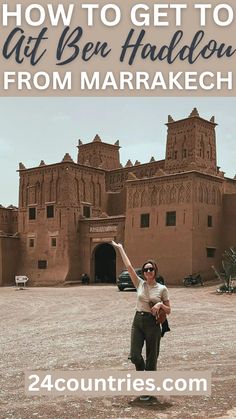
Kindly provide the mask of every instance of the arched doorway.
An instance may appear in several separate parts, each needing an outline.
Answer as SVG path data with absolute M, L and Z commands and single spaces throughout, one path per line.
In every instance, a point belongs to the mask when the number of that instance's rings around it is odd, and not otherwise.
M 95 281 L 97 282 L 108 283 L 115 283 L 116 281 L 116 253 L 112 245 L 111 245 L 107 243 L 106 243 L 98 245 L 95 249 L 95 254 L 94 258 L 95 266 L 94 273 L 95 271 Z

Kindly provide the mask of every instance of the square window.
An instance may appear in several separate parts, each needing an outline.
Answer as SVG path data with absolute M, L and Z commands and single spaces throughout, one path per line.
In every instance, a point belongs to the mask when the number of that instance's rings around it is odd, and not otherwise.
M 51 240 L 51 247 L 56 247 L 57 245 L 57 238 L 56 237 L 52 237 Z
M 47 267 L 47 261 L 45 260 L 38 260 L 38 269 L 46 269 Z
M 207 223 L 208 227 L 212 227 L 213 225 L 213 217 L 210 215 L 208 215 L 207 219 Z
M 207 253 L 207 257 L 210 258 L 214 258 L 215 257 L 216 249 L 214 248 L 206 248 Z
M 34 238 L 29 238 L 29 246 L 30 248 L 34 248 L 35 244 L 35 242 Z
M 29 214 L 28 212 L 29 216 L 29 220 L 35 220 L 36 218 L 36 208 L 34 207 L 29 207 Z
M 141 228 L 145 228 L 149 227 L 150 221 L 150 214 L 148 213 L 146 214 L 141 214 L 140 222 L 140 226 Z
M 167 212 L 166 215 L 166 226 L 176 226 L 176 211 L 170 211 L 172 212 Z
M 91 216 L 91 210 L 90 206 L 83 206 L 83 216 L 86 218 L 90 218 Z
M 54 206 L 52 205 L 48 205 L 46 209 L 47 214 L 47 218 L 54 218 Z

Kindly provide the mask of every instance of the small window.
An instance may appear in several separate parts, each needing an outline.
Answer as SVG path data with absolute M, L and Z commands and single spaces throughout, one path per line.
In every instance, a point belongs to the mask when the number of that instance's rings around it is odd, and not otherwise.
M 38 260 L 38 269 L 46 269 L 47 267 L 47 261 L 45 260 Z
M 36 208 L 34 207 L 29 207 L 29 220 L 35 220 L 36 218 Z
M 213 217 L 210 215 L 208 215 L 207 219 L 207 223 L 208 227 L 212 227 L 213 225 Z
M 177 159 L 178 155 L 178 152 L 176 151 L 174 151 L 174 159 Z
M 208 248 L 206 249 L 207 253 L 207 257 L 210 258 L 214 258 L 215 257 L 216 249 L 214 248 Z
M 167 212 L 166 215 L 166 226 L 175 226 L 176 224 L 176 211 L 170 211 L 172 212 Z
M 35 242 L 34 238 L 29 238 L 29 246 L 30 248 L 34 248 L 35 246 Z
M 47 218 L 54 218 L 54 206 L 52 205 L 48 205 L 46 210 L 47 212 Z
M 140 226 L 141 228 L 145 228 L 149 227 L 150 219 L 150 214 L 148 213 L 146 214 L 141 214 L 140 222 Z
M 185 148 L 183 151 L 183 158 L 186 158 L 187 156 L 187 150 Z
M 91 216 L 91 210 L 90 206 L 83 206 L 83 216 L 87 218 L 90 218 Z
M 51 247 L 54 247 L 54 249 L 57 245 L 57 238 L 56 237 L 52 237 L 51 240 Z

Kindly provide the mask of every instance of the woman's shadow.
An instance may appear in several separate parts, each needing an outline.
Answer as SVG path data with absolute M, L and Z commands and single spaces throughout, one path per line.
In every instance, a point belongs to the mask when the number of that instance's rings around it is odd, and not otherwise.
M 158 400 L 156 397 L 152 396 L 146 401 L 140 400 L 140 397 L 138 397 L 134 399 L 129 402 L 129 405 L 133 407 L 141 407 L 148 410 L 158 411 L 158 412 L 167 410 L 173 406 L 173 403 L 164 399 L 163 400 L 163 401 Z

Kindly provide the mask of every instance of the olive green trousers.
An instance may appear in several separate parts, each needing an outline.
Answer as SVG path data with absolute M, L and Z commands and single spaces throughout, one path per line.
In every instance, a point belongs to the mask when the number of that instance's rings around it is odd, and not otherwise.
M 136 312 L 133 322 L 131 332 L 131 348 L 130 357 L 131 361 L 135 366 L 137 371 L 155 371 L 157 367 L 157 361 L 159 354 L 160 343 L 161 337 L 161 329 L 159 324 L 156 324 L 156 320 L 154 316 L 150 313 L 142 312 Z M 146 362 L 142 355 L 142 350 L 145 342 L 146 344 Z

